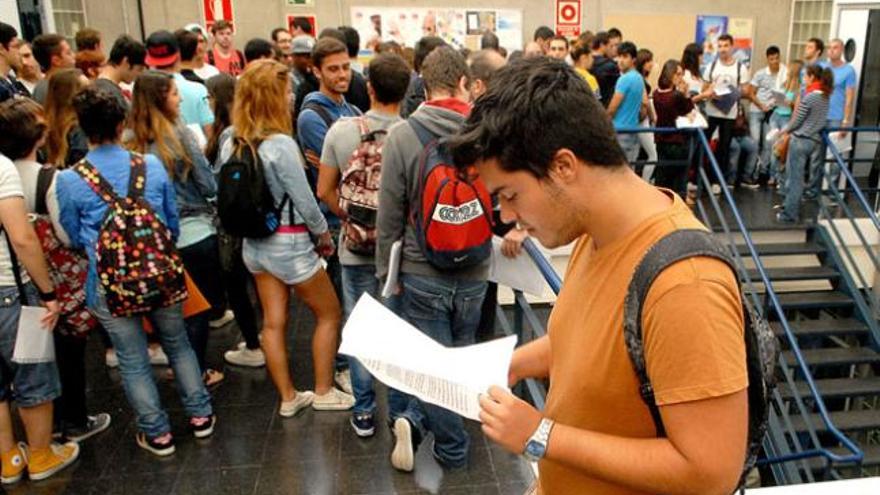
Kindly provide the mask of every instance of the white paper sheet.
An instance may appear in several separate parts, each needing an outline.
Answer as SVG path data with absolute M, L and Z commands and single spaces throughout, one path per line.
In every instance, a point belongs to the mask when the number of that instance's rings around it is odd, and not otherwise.
M 389 255 L 388 273 L 386 277 L 386 281 L 382 291 L 382 298 L 388 298 L 395 294 L 397 287 L 399 284 L 399 274 L 402 257 L 403 240 L 401 239 L 394 242 L 391 247 Z
M 358 302 L 344 327 L 339 352 L 356 358 L 378 379 L 390 387 L 415 396 L 424 401 L 445 408 L 470 419 L 479 420 L 479 396 L 495 385 L 506 388 L 510 362 L 516 342 L 515 335 L 489 342 L 465 347 L 447 348 L 422 333 L 365 293 Z
M 488 279 L 499 284 L 537 296 L 541 296 L 544 292 L 545 282 L 536 265 L 525 251 L 515 258 L 508 258 L 501 253 L 501 246 L 504 240 L 500 237 L 493 236 L 493 249 Z
M 728 95 L 732 93 L 731 87 L 726 84 L 716 84 L 713 89 L 714 89 L 715 96 L 720 97 Z
M 44 307 L 22 306 L 18 326 L 12 361 L 18 363 L 29 364 L 55 361 L 55 350 L 52 330 L 43 326 L 41 319 L 48 313 Z
M 692 128 L 708 128 L 708 124 L 705 118 L 700 112 L 694 110 L 690 115 L 678 117 L 675 122 L 677 128 L 681 129 Z

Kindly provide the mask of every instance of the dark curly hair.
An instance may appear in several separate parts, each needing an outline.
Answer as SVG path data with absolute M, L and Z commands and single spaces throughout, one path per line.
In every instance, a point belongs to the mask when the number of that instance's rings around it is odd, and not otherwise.
M 517 61 L 500 69 L 490 82 L 486 93 L 477 100 L 469 117 L 459 133 L 451 138 L 450 147 L 455 163 L 463 170 L 478 161 L 497 158 L 501 168 L 510 172 L 524 170 L 541 180 L 549 175 L 551 162 L 557 151 L 564 148 L 570 150 L 581 160 L 592 166 L 615 167 L 624 166 L 627 162 L 617 142 L 613 127 L 602 106 L 592 95 L 583 78 L 564 63 L 546 58 Z
M 79 125 L 92 144 L 98 144 L 115 141 L 119 138 L 120 125 L 125 121 L 127 110 L 123 101 L 107 89 L 91 84 L 76 95 L 73 99 L 73 104 L 77 117 Z

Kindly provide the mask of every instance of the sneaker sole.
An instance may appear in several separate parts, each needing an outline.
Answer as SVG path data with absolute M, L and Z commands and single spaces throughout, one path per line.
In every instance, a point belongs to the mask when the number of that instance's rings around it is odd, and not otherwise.
M 109 419 L 106 424 L 101 427 L 91 431 L 83 435 L 79 436 L 67 436 L 68 440 L 73 441 L 79 443 L 92 437 L 108 429 L 112 422 L 112 419 Z
M 21 481 L 24 475 L 24 471 L 13 477 L 0 477 L 0 484 L 7 485 L 18 483 L 20 481 Z
M 288 418 L 294 417 L 302 412 L 312 405 L 314 398 L 312 394 L 311 398 L 296 407 L 291 411 L 287 412 L 283 411 L 279 408 L 279 415 L 283 417 Z M 299 392 L 300 394 L 306 392 Z
M 353 403 L 349 404 L 340 404 L 336 403 L 330 404 L 320 404 L 316 402 L 312 402 L 312 408 L 317 411 L 346 411 L 352 409 L 354 405 Z
M 357 436 L 361 438 L 365 438 L 372 437 L 375 433 L 375 427 L 368 429 L 361 429 L 357 427 L 352 419 L 350 419 L 350 424 Z
M 36 481 L 44 480 L 50 477 L 73 464 L 78 459 L 80 452 L 79 444 L 74 443 L 75 449 L 69 458 L 64 462 L 52 468 L 41 472 L 35 473 L 29 471 L 29 480 Z
M 208 437 L 212 435 L 217 422 L 216 418 L 215 418 L 210 428 L 206 430 L 196 431 L 194 429 L 193 433 L 194 437 L 198 439 L 203 439 Z
M 224 355 L 225 362 L 231 365 L 245 367 L 257 368 L 265 366 L 265 361 L 259 362 L 248 362 L 238 361 L 234 359 L 230 359 L 228 356 Z
M 396 439 L 395 446 L 391 455 L 391 464 L 395 469 L 406 472 L 410 472 L 413 470 L 414 458 L 414 454 L 412 444 L 412 434 L 410 422 L 403 418 L 398 418 L 394 423 L 394 432 Z
M 173 445 L 169 447 L 162 449 L 156 449 L 150 446 L 145 439 L 143 442 L 139 436 L 136 440 L 138 445 L 143 449 L 157 456 L 162 457 L 169 456 L 175 453 L 177 447 Z

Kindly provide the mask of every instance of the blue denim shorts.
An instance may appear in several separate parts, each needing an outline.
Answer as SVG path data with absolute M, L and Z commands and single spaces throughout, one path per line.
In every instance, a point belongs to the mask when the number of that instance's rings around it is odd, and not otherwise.
M 32 407 L 58 398 L 61 394 L 61 385 L 56 363 L 52 362 L 25 364 L 12 362 L 21 308 L 19 292 L 16 286 L 2 286 L 0 290 L 0 401 L 14 400 L 21 407 Z M 26 283 L 25 292 L 30 304 L 35 306 L 39 299 L 37 289 L 30 283 Z
M 318 273 L 322 266 L 313 242 L 308 233 L 277 233 L 264 239 L 244 239 L 242 256 L 245 265 L 252 274 L 269 273 L 288 285 L 294 285 L 302 283 L 308 280 Z

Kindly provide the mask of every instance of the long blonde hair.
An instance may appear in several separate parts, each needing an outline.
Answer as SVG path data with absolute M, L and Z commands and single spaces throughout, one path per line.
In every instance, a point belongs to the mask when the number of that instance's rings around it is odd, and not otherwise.
M 140 153 L 146 153 L 150 145 L 155 143 L 159 157 L 166 167 L 169 177 L 185 181 L 193 165 L 192 159 L 186 151 L 177 134 L 177 118 L 167 110 L 166 100 L 174 82 L 172 75 L 156 71 L 146 71 L 136 79 L 132 99 L 132 106 L 129 118 L 129 126 L 133 131 L 134 136 L 128 144 L 129 148 Z M 179 172 L 175 169 L 178 158 L 183 162 L 183 170 Z
M 800 60 L 795 60 L 790 63 L 788 69 L 788 78 L 785 84 L 786 91 L 790 91 L 798 94 L 800 87 L 800 76 L 803 66 L 803 62 Z
M 68 134 L 78 123 L 77 118 L 72 102 L 74 96 L 85 87 L 81 79 L 82 75 L 78 69 L 63 69 L 53 74 L 48 80 L 48 91 L 45 106 L 45 113 L 46 123 L 49 130 L 46 142 L 47 162 L 61 168 L 65 168 L 68 151 Z
M 287 67 L 276 60 L 265 59 L 250 63 L 237 82 L 232 119 L 235 137 L 242 139 L 252 146 L 272 134 L 279 133 L 290 135 L 292 131 L 292 122 L 289 103 L 290 82 Z

